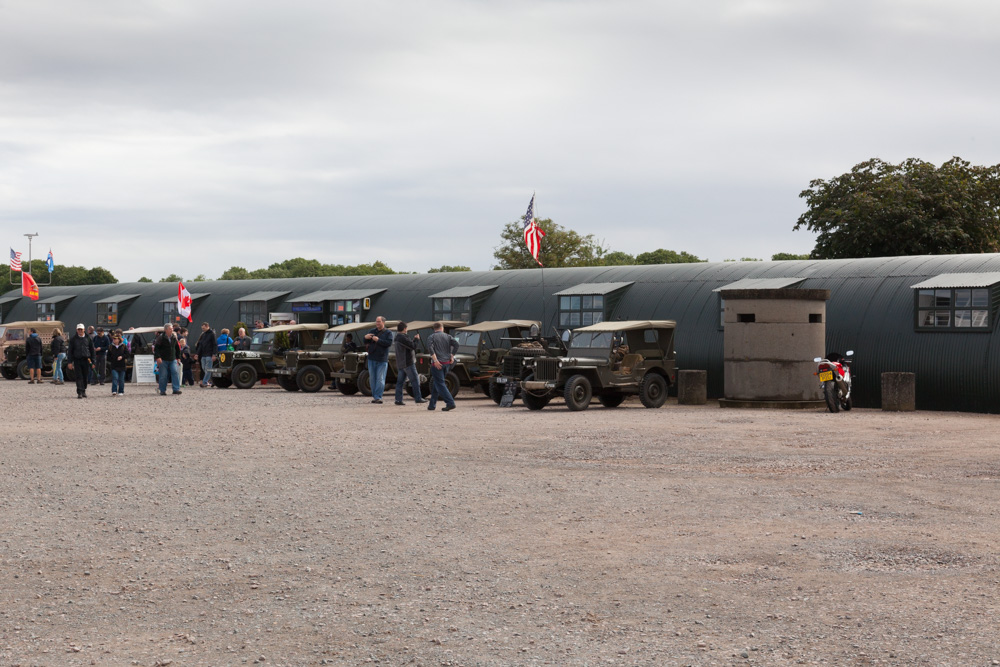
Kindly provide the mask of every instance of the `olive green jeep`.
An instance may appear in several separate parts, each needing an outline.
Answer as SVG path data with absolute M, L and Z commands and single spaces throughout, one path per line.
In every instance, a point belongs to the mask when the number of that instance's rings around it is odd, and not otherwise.
M 0 325 L 0 373 L 4 378 L 12 380 L 19 379 L 28 380 L 30 376 L 27 367 L 27 359 L 25 349 L 25 342 L 32 328 L 36 330 L 42 342 L 43 351 L 42 374 L 46 378 L 52 375 L 53 357 L 51 353 L 51 344 L 52 334 L 55 329 L 62 330 L 66 341 L 64 324 L 59 321 L 16 321 Z
M 520 382 L 522 403 L 531 410 L 542 410 L 555 396 L 563 396 L 570 411 L 586 410 L 595 395 L 604 407 L 617 407 L 630 395 L 638 395 L 642 404 L 648 408 L 659 408 L 666 402 L 668 387 L 674 381 L 676 365 L 674 346 L 675 321 L 607 321 L 574 330 L 565 356 L 558 357 L 538 356 L 525 360 L 530 373 Z
M 530 335 L 533 326 L 536 331 L 540 323 L 533 320 L 503 320 L 482 322 L 455 329 L 452 335 L 456 338 L 459 346 L 454 362 L 445 377 L 445 382 L 452 396 L 457 395 L 461 387 L 468 387 L 480 390 L 483 394 L 490 395 L 490 380 L 500 372 L 501 364 L 511 347 L 511 341 L 519 340 Z M 417 354 L 417 372 L 423 377 L 430 378 L 431 354 Z
M 254 331 L 251 340 L 250 349 L 218 352 L 217 364 L 211 369 L 212 382 L 216 387 L 225 388 L 231 386 L 241 389 L 248 389 L 254 386 L 259 380 L 275 378 L 280 386 L 289 391 L 298 391 L 294 378 L 280 373 L 285 364 L 290 339 L 295 335 L 299 339 L 297 347 L 303 350 L 314 350 L 320 346 L 327 324 L 294 324 L 261 328 Z
M 285 366 L 278 372 L 304 392 L 316 392 L 322 389 L 328 380 L 333 380 L 332 388 L 336 388 L 346 395 L 356 394 L 360 390 L 370 395 L 370 387 L 368 383 L 363 340 L 364 334 L 375 326 L 373 322 L 353 322 L 326 328 L 320 347 L 315 349 L 286 352 Z M 386 327 L 394 329 L 398 321 L 386 322 Z

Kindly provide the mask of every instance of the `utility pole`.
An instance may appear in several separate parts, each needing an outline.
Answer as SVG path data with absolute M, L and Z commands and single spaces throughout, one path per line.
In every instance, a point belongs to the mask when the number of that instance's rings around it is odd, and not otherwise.
M 40 235 L 37 233 L 27 233 L 23 235 L 28 237 L 29 244 L 28 259 L 28 273 L 32 272 L 32 263 L 31 265 L 32 257 L 32 239 Z M 35 278 L 36 283 L 40 286 L 49 285 L 51 284 L 51 275 L 50 273 L 48 282 L 44 283 L 39 282 L 33 273 L 31 277 Z

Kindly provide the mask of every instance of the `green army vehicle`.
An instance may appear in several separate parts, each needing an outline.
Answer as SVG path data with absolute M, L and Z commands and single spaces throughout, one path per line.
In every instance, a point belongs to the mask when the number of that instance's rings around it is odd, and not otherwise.
M 511 340 L 512 346 L 509 351 L 503 358 L 499 372 L 489 380 L 489 396 L 495 403 L 509 408 L 520 394 L 520 383 L 532 372 L 528 365 L 528 359 L 539 356 L 559 357 L 566 355 L 566 348 L 558 336 L 546 337 L 536 335 L 517 340 Z M 509 392 L 510 397 L 504 402 L 504 395 Z
M 356 394 L 359 390 L 358 356 L 364 348 L 363 337 L 366 332 L 375 326 L 373 322 L 353 322 L 327 328 L 318 349 L 289 350 L 285 356 L 285 366 L 277 371 L 279 378 L 287 378 L 286 382 L 295 383 L 296 388 L 306 392 L 316 392 L 322 389 L 328 380 L 334 380 L 336 388 L 346 395 Z M 355 348 L 349 349 L 344 348 L 349 337 Z M 345 363 L 349 363 L 352 372 L 344 374 Z M 396 323 L 387 322 L 385 326 L 394 328 Z
M 212 382 L 216 387 L 225 388 L 231 386 L 241 389 L 249 389 L 262 379 L 275 378 L 280 386 L 289 391 L 297 391 L 298 387 L 294 378 L 277 372 L 284 367 L 289 339 L 293 336 L 298 336 L 298 348 L 304 350 L 314 350 L 320 346 L 327 324 L 293 324 L 261 328 L 254 331 L 252 336 L 249 350 L 242 350 L 219 352 L 217 364 L 211 371 Z
M 525 361 L 531 373 L 520 383 L 522 403 L 531 410 L 542 410 L 555 396 L 563 396 L 570 411 L 586 410 L 595 395 L 604 407 L 617 407 L 630 395 L 637 395 L 646 408 L 660 408 L 665 402 L 669 385 L 673 382 L 676 366 L 674 347 L 675 321 L 607 321 L 574 330 L 565 357 L 536 356 Z
M 52 373 L 53 358 L 51 352 L 51 345 L 52 333 L 56 328 L 64 332 L 64 340 L 67 340 L 63 323 L 59 321 L 17 321 L 0 325 L 0 373 L 5 378 L 11 380 L 17 379 L 28 380 L 30 376 L 27 367 L 27 362 L 25 348 L 25 342 L 30 333 L 31 328 L 35 328 L 42 342 L 43 349 L 42 370 L 43 377 L 50 377 Z
M 462 386 L 478 389 L 488 396 L 491 378 L 498 374 L 503 360 L 510 349 L 512 340 L 519 340 L 528 336 L 534 326 L 536 331 L 540 323 L 533 320 L 504 320 L 482 322 L 454 329 L 453 335 L 457 340 L 459 348 L 452 365 L 445 377 L 445 381 L 450 393 L 455 397 Z M 417 354 L 417 371 L 423 377 L 430 378 L 431 357 L 429 353 Z
M 357 350 L 346 352 L 339 357 L 340 369 L 328 374 L 335 382 L 338 389 L 345 395 L 352 395 L 360 392 L 367 396 L 371 396 L 371 386 L 367 364 L 367 354 L 364 335 L 376 326 L 373 322 L 340 325 L 335 328 L 356 327 L 348 330 L 352 334 L 353 342 L 357 346 Z M 399 320 L 390 320 L 385 322 L 385 326 L 394 337 Z M 387 370 L 386 385 L 395 380 L 395 374 L 392 366 Z M 393 352 L 390 346 L 390 354 Z
M 418 334 L 420 339 L 416 339 L 415 358 L 419 358 L 420 354 L 429 356 L 427 341 L 433 331 L 434 321 L 413 321 L 407 323 L 408 329 L 408 334 L 412 339 Z M 386 384 L 394 383 L 399 381 L 399 375 L 394 345 L 389 354 Z M 451 336 L 457 328 L 467 326 L 468 322 L 460 320 L 441 320 L 443 331 Z M 421 387 L 421 396 L 426 397 L 430 389 L 430 376 L 420 374 L 418 366 L 418 375 Z M 414 396 L 413 388 L 407 383 L 406 390 L 409 396 Z

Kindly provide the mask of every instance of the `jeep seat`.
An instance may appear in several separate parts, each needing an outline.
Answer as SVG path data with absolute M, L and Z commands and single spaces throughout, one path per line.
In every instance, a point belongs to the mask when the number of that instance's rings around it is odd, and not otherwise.
M 643 361 L 643 355 L 636 353 L 625 354 L 618 368 L 615 372 L 622 374 L 630 374 L 635 366 L 639 364 Z

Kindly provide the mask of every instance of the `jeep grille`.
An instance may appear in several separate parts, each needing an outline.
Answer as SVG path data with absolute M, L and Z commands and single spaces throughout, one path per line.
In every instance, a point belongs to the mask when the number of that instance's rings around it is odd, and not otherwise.
M 536 358 L 534 366 L 535 370 L 534 375 L 534 379 L 540 381 L 554 381 L 558 379 L 559 368 L 558 367 L 559 360 L 556 358 Z
M 521 376 L 523 362 L 523 358 L 519 357 L 515 357 L 511 355 L 508 355 L 504 357 L 501 369 L 502 375 L 512 378 L 520 378 Z

